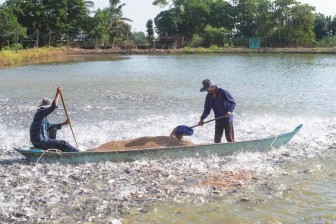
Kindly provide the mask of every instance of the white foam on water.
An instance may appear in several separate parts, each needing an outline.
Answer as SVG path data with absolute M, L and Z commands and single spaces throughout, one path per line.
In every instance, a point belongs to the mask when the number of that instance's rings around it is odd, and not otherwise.
M 11 128 L 7 128 L 5 124 L 0 124 L 0 129 L 2 130 L 0 133 L 0 158 L 1 158 L 6 155 L 12 154 L 13 150 L 13 148 L 25 148 L 30 147 L 31 144 L 29 138 L 29 131 L 28 129 L 24 130 L 19 130 Z
M 279 117 L 271 115 L 237 115 L 235 121 L 235 131 L 237 141 L 242 141 L 266 137 L 285 132 L 291 131 L 301 123 L 305 124 L 302 129 L 286 146 L 267 152 L 239 152 L 229 156 L 220 157 L 215 155 L 203 158 L 192 158 L 148 160 L 144 159 L 132 162 L 118 163 L 108 162 L 76 165 L 52 164 L 38 164 L 34 166 L 27 164 L 14 163 L 10 165 L 5 165 L 0 173 L 5 180 L 1 184 L 5 194 L 1 200 L 0 216 L 8 219 L 18 212 L 25 216 L 16 218 L 17 221 L 30 220 L 38 221 L 38 214 L 42 214 L 45 220 L 54 219 L 61 223 L 74 217 L 68 214 L 64 214 L 65 211 L 77 212 L 81 209 L 85 210 L 84 220 L 99 221 L 99 215 L 105 218 L 112 216 L 102 213 L 112 207 L 114 211 L 125 208 L 117 206 L 132 204 L 136 205 L 137 201 L 161 200 L 168 197 L 172 200 L 181 201 L 188 197 L 197 195 L 202 198 L 212 192 L 212 188 L 194 186 L 202 178 L 215 176 L 226 171 L 238 172 L 242 171 L 253 172 L 256 176 L 264 177 L 279 171 L 279 162 L 285 159 L 294 160 L 316 156 L 334 145 L 335 139 L 335 130 L 336 120 L 332 118 L 306 117 Z M 82 150 L 96 146 L 112 140 L 119 140 L 147 136 L 169 135 L 173 128 L 180 124 L 191 125 L 197 123 L 200 114 L 193 114 L 186 116 L 172 114 L 168 116 L 156 115 L 131 120 L 107 121 L 82 125 L 78 123 L 74 125 L 77 139 Z M 13 152 L 12 147 L 16 146 L 29 147 L 28 129 L 24 130 L 9 128 L 1 122 L 0 127 L 4 131 L 0 132 L 1 159 L 22 157 Z M 195 143 L 212 143 L 214 133 L 214 122 L 195 129 L 195 134 L 186 138 Z M 67 128 L 60 131 L 59 137 L 72 142 L 71 131 Z M 31 203 L 40 203 L 38 209 L 26 209 Z M 287 186 L 278 186 L 279 189 L 286 189 Z M 273 196 L 281 198 L 281 194 Z M 57 205 L 65 205 L 64 209 Z
M 295 160 L 317 156 L 325 150 L 335 147 L 335 130 L 336 122 L 335 118 L 309 117 L 281 117 L 267 114 L 261 115 L 242 114 L 235 116 L 234 124 L 236 141 L 243 141 L 263 138 L 286 132 L 292 131 L 297 125 L 303 123 L 304 125 L 300 132 L 286 145 L 278 149 L 263 153 L 255 152 L 238 152 L 230 156 L 224 157 L 212 156 L 208 158 L 187 158 L 175 160 L 161 160 L 160 165 L 164 164 L 165 170 L 169 170 L 168 180 L 176 181 L 180 179 L 179 175 L 187 170 L 192 170 L 196 173 L 212 173 L 224 171 L 238 171 L 242 170 L 255 172 L 261 175 L 267 175 L 276 172 L 278 163 L 283 159 L 283 154 L 287 154 L 286 159 Z M 167 116 L 155 115 L 129 120 L 107 120 L 96 123 L 88 123 L 84 124 L 78 123 L 73 124 L 77 140 L 82 151 L 92 148 L 113 140 L 123 140 L 147 136 L 169 136 L 172 130 L 178 125 L 186 125 L 191 126 L 197 124 L 200 114 L 191 114 L 187 116 L 176 114 L 171 114 Z M 0 146 L 2 159 L 22 157 L 13 151 L 13 147 L 24 148 L 30 147 L 28 128 L 24 129 L 14 129 L 12 125 L 8 126 L 4 123 L 0 123 Z M 214 134 L 214 122 L 194 128 L 194 135 L 184 138 L 197 144 L 212 143 Z M 130 166 L 159 168 L 157 162 L 144 159 L 135 162 Z M 59 132 L 58 138 L 66 140 L 75 145 L 70 130 L 67 126 Z M 117 164 L 105 163 L 100 166 L 110 171 L 114 170 L 118 172 L 120 166 L 127 167 L 129 163 Z M 61 175 L 57 165 L 45 164 L 48 168 L 48 175 Z M 124 198 L 139 190 L 135 188 L 130 188 L 119 193 L 119 198 Z M 70 175 L 74 173 L 71 166 L 62 166 L 71 173 L 63 173 L 63 179 L 68 179 Z M 40 179 L 44 183 L 43 176 L 35 171 L 25 175 Z M 79 173 L 95 165 L 84 164 L 76 167 Z M 196 193 L 204 191 L 193 187 L 190 191 Z M 48 200 L 53 203 L 59 199 L 50 196 Z M 227 141 L 223 135 L 223 142 Z M 208 119 L 212 119 L 211 115 Z
M 26 67 L 4 74 L 6 89 L 3 93 L 5 98 L 0 98 L 0 220 L 9 223 L 23 222 L 36 223 L 108 222 L 121 223 L 120 214 L 128 214 L 127 206 L 142 207 L 166 197 L 170 200 L 183 201 L 192 195 L 202 203 L 207 203 L 210 189 L 198 187 L 197 182 L 203 178 L 216 176 L 226 171 L 238 172 L 245 171 L 255 174 L 259 178 L 285 173 L 294 174 L 303 179 L 317 171 L 323 173 L 323 163 L 319 160 L 319 156 L 336 149 L 336 122 L 334 117 L 321 117 L 325 114 L 334 116 L 332 85 L 322 81 L 334 78 L 330 69 L 324 76 L 313 74 L 326 66 L 316 64 L 326 60 L 322 55 L 322 61 L 310 58 L 302 64 L 291 64 L 287 70 L 282 69 L 284 57 L 276 58 L 275 63 L 268 56 L 266 62 L 272 62 L 268 69 L 260 65 L 260 57 L 249 57 L 248 61 L 257 65 L 257 70 L 252 68 L 247 74 L 240 65 L 245 61 L 238 55 L 238 63 L 230 58 L 220 56 L 217 60 L 208 60 L 204 68 L 204 57 L 183 61 L 183 65 L 196 62 L 197 66 L 187 77 L 182 69 L 162 74 L 162 57 L 155 63 L 139 60 L 134 71 L 123 70 L 133 66 L 108 66 L 113 70 L 94 73 L 95 67 L 89 63 L 87 74 L 74 74 L 83 64 L 72 66 L 38 66 L 34 69 Z M 212 71 L 213 78 L 219 80 L 228 80 L 222 85 L 232 88 L 232 94 L 240 100 L 234 122 L 236 142 L 262 138 L 293 130 L 300 123 L 305 124 L 300 132 L 287 144 L 279 149 L 262 152 L 238 152 L 229 156 L 216 156 L 174 159 L 163 158 L 156 160 L 143 159 L 132 162 L 117 163 L 107 162 L 75 165 L 55 164 L 32 164 L 17 159 L 22 158 L 12 147 L 29 148 L 29 126 L 41 94 L 54 94 L 55 78 L 57 82 L 61 81 L 74 91 L 66 97 L 69 115 L 72 119 L 76 137 L 82 151 L 113 140 L 123 140 L 146 136 L 168 135 L 178 125 L 196 125 L 201 115 L 190 111 L 200 111 L 204 95 L 197 95 L 193 92 L 206 72 Z M 195 134 L 185 138 L 197 144 L 213 143 L 214 134 L 214 122 L 194 129 Z M 258 205 L 247 202 L 239 209 L 239 202 L 246 192 L 238 192 L 232 197 L 225 195 L 226 200 L 233 200 L 228 212 L 246 215 Z M 271 198 L 271 202 L 265 204 L 277 209 L 277 197 L 283 199 L 289 187 L 284 182 L 275 187 L 275 195 L 263 192 L 261 199 Z M 59 133 L 58 138 L 74 143 L 69 127 L 64 127 Z M 142 89 L 148 84 L 148 79 L 159 85 L 163 92 L 158 94 L 155 88 Z M 65 119 L 64 112 L 61 108 L 49 118 L 61 121 Z M 111 75 L 120 83 L 126 85 L 112 86 Z M 41 69 L 47 71 L 52 70 L 52 75 L 38 74 Z M 44 90 L 35 89 L 36 82 L 46 87 Z M 231 66 L 228 73 L 222 74 L 222 68 Z M 288 99 L 294 99 L 293 104 L 287 109 Z M 23 87 L 21 82 L 17 82 L 18 78 L 28 81 Z M 334 58 L 328 58 L 328 65 L 333 66 Z M 305 168 L 308 176 L 299 176 Z M 158 75 L 148 71 L 147 67 L 153 70 L 153 66 Z M 70 69 L 75 76 L 62 72 Z M 269 94 L 273 87 L 279 87 L 273 94 Z M 300 167 L 305 161 L 314 163 Z M 282 87 L 276 83 L 290 83 Z M 287 62 L 298 62 L 290 57 Z M 184 80 L 176 85 L 177 78 Z M 173 61 L 172 68 L 179 68 Z M 280 75 L 269 76 L 273 72 Z M 302 112 L 306 114 L 291 116 Z M 20 87 L 24 91 L 15 91 Z M 186 90 L 187 80 L 190 85 Z M 287 167 L 291 162 L 294 167 Z M 54 76 L 61 71 L 61 75 Z
M 304 124 L 302 129 L 286 147 L 297 152 L 303 150 L 307 153 L 313 152 L 330 147 L 335 141 L 335 127 L 336 123 L 335 118 L 303 117 L 281 117 L 270 115 L 237 115 L 234 122 L 235 136 L 236 142 L 263 138 L 286 132 L 292 131 L 299 124 Z M 141 117 L 135 120 L 108 120 L 96 123 L 88 124 L 77 123 L 73 124 L 75 135 L 82 151 L 105 143 L 114 140 L 123 140 L 136 138 L 146 136 L 169 136 L 172 130 L 179 125 L 185 125 L 192 126 L 198 123 L 199 118 L 199 114 L 192 114 L 188 116 L 184 116 L 172 114 L 167 116 L 157 115 L 146 117 Z M 9 129 L 5 123 L 0 123 L 0 140 L 1 138 L 0 148 L 2 154 L 8 153 L 14 147 L 25 148 L 30 146 L 29 137 L 29 128 L 24 129 L 20 128 L 15 130 L 12 126 Z M 205 144 L 213 142 L 214 130 L 214 121 L 201 127 L 195 127 L 193 136 L 187 136 L 184 138 L 197 144 Z M 70 128 L 64 127 L 58 133 L 58 138 L 66 140 L 73 144 L 74 142 Z M 226 142 L 224 135 L 221 142 Z

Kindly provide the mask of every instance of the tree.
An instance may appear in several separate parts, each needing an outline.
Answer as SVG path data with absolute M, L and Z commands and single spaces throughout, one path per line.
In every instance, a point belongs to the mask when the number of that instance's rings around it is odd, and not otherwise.
M 110 12 L 109 14 L 110 16 L 109 21 L 111 29 L 110 35 L 113 43 L 114 44 L 117 39 L 125 39 L 124 35 L 125 33 L 126 28 L 125 21 L 132 22 L 130 19 L 123 17 L 122 8 L 126 5 L 125 3 L 121 4 L 120 5 L 120 0 L 109 0 L 110 3 L 109 8 Z
M 256 22 L 258 13 L 257 11 L 257 7 L 256 0 L 239 0 L 237 7 L 236 5 L 237 11 L 237 19 L 236 24 L 237 32 L 237 36 L 244 37 L 250 37 L 255 36 L 255 30 L 257 26 Z
M 176 36 L 180 33 L 179 30 L 179 25 L 181 24 L 180 17 L 177 10 L 173 8 L 168 10 L 162 11 L 156 16 L 154 20 L 156 28 L 155 27 L 156 34 L 157 32 L 159 36 Z
M 203 46 L 205 47 L 209 47 L 213 45 L 220 46 L 218 47 L 222 47 L 225 45 L 223 44 L 229 45 L 229 32 L 223 28 L 216 28 L 209 26 L 207 26 L 204 30 L 202 34 L 203 40 Z
M 336 35 L 336 15 L 331 22 L 329 29 L 331 33 L 329 34 L 332 36 Z
M 95 39 L 96 45 L 95 43 L 96 46 L 105 47 L 109 44 L 110 40 L 110 33 L 109 18 L 110 18 L 109 14 L 109 10 L 105 9 L 105 10 L 98 9 L 91 21 L 91 25 L 89 35 L 89 37 Z
M 289 41 L 289 26 L 287 26 L 290 16 L 290 9 L 296 2 L 297 4 L 296 0 L 275 0 L 272 5 L 273 7 L 273 13 L 272 20 L 273 20 L 275 24 L 274 29 L 272 33 L 272 37 L 277 38 L 277 44 L 280 45 L 288 45 Z
M 21 36 L 26 36 L 26 28 L 22 27 L 18 22 L 17 18 L 14 14 L 13 10 L 9 7 L 7 5 L 3 4 L 4 5 L 0 5 L 0 21 L 2 21 L 0 24 L 0 49 L 1 51 L 3 47 L 7 40 L 9 42 L 18 42 L 18 38 Z
M 166 6 L 171 2 L 168 0 L 154 0 L 152 4 L 156 6 L 158 6 L 162 7 Z
M 226 1 L 222 0 L 215 0 L 209 2 L 209 9 L 210 9 L 208 18 L 207 19 L 207 24 L 213 27 L 218 28 L 224 28 L 230 31 L 234 29 L 235 25 L 235 13 L 234 8 L 231 4 Z
M 66 0 L 7 0 L 7 4 L 13 9 L 14 13 L 18 18 L 19 23 L 23 26 L 26 27 L 29 34 L 34 34 L 38 29 L 41 34 L 46 34 L 52 31 L 54 36 L 57 41 L 66 40 L 72 40 L 76 35 L 82 31 L 85 31 L 89 18 L 89 12 L 87 8 L 91 4 L 82 0 L 74 0 L 70 1 Z M 30 37 L 32 38 L 36 38 L 36 34 Z
M 210 11 L 210 2 L 202 0 L 173 0 L 172 3 L 174 7 L 171 7 L 170 9 L 163 11 L 154 19 L 156 27 L 157 27 L 156 31 L 163 33 L 158 35 L 168 34 L 170 36 L 180 34 L 191 38 L 195 34 L 201 33 L 206 26 Z M 168 1 L 164 1 L 159 0 L 152 3 L 155 5 L 165 5 L 171 3 Z M 173 24 L 169 24 L 168 20 L 169 21 Z
M 48 22 L 48 16 L 46 12 L 47 10 L 42 1 L 34 0 L 9 0 L 5 3 L 12 8 L 15 15 L 18 19 L 18 22 L 23 26 L 27 28 L 27 33 L 30 34 L 34 33 L 37 29 L 38 29 L 43 32 L 43 27 L 41 26 L 47 26 Z
M 184 35 L 188 37 L 192 37 L 195 34 L 203 33 L 202 32 L 206 26 L 210 11 L 209 1 L 199 0 L 186 0 L 188 1 L 183 1 L 179 2 L 181 11 L 182 18 L 183 30 Z
M 84 31 L 88 20 L 88 10 L 87 10 L 85 1 L 81 0 L 70 0 L 72 1 L 67 1 L 66 10 L 66 22 L 65 20 L 66 30 L 64 30 L 64 34 L 65 33 L 67 38 L 70 40 L 74 39 L 81 31 Z
M 331 35 L 331 29 L 330 31 L 331 23 L 332 21 L 331 16 L 326 16 L 320 13 L 319 13 L 315 15 L 315 26 L 314 30 L 317 42 L 318 41 L 322 40 L 325 37 L 327 37 Z
M 146 44 L 147 41 L 145 33 L 141 31 L 137 32 L 135 32 L 131 33 L 130 37 L 130 41 L 131 40 L 137 45 L 142 45 Z
M 149 43 L 152 43 L 154 39 L 154 33 L 153 24 L 153 20 L 149 19 L 146 24 L 147 40 L 148 38 Z
M 315 8 L 307 4 L 303 4 L 297 3 L 291 8 L 290 13 L 290 20 L 288 25 L 290 30 L 289 34 L 290 38 L 290 44 L 293 45 L 305 46 L 309 46 L 314 43 L 315 39 L 314 27 L 315 25 L 315 20 L 313 12 Z
M 257 11 L 258 13 L 256 16 L 255 35 L 256 37 L 260 37 L 261 41 L 264 46 L 269 46 L 272 42 L 271 38 L 271 34 L 274 29 L 276 25 L 276 24 L 272 18 L 272 9 L 271 4 L 269 0 L 256 0 Z

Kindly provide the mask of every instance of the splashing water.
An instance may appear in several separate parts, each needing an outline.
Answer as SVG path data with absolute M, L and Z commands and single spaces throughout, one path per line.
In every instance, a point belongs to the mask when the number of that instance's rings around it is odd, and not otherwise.
M 275 222 L 296 223 L 300 222 L 315 223 L 319 221 L 332 222 L 336 220 L 334 215 L 336 197 L 334 189 L 335 175 L 333 168 L 336 145 L 336 131 L 335 104 L 330 99 L 335 99 L 335 93 L 331 91 L 336 78 L 331 75 L 335 57 L 315 56 L 296 56 L 252 57 L 248 55 L 224 56 L 147 57 L 137 56 L 121 61 L 89 62 L 69 64 L 40 65 L 0 70 L 1 91 L 0 98 L 0 188 L 0 219 L 6 222 L 94 222 L 149 223 L 174 221 L 202 223 L 205 218 L 209 222 L 252 223 Z M 40 99 L 45 96 L 53 97 L 56 84 L 64 83 L 64 94 L 79 146 L 83 151 L 113 140 L 123 140 L 145 136 L 168 136 L 176 125 L 196 125 L 202 111 L 204 96 L 198 92 L 200 82 L 206 74 L 212 74 L 214 79 L 225 84 L 237 101 L 234 124 L 236 141 L 253 140 L 293 130 L 298 124 L 303 123 L 304 127 L 287 145 L 279 149 L 263 153 L 240 152 L 226 157 L 213 156 L 204 158 L 196 158 L 145 160 L 117 164 L 109 162 L 75 165 L 53 164 L 31 164 L 23 160 L 21 156 L 14 152 L 13 147 L 25 148 L 30 147 L 29 136 L 29 126 Z M 238 179 L 235 188 L 225 190 L 210 186 L 199 186 L 200 182 L 220 175 L 226 172 L 238 173 L 243 172 L 250 176 L 249 183 Z M 195 128 L 194 135 L 186 138 L 196 144 L 213 143 L 214 123 Z M 61 122 L 66 119 L 61 105 L 50 117 L 50 121 Z M 57 136 L 74 144 L 69 128 L 64 127 Z M 324 107 L 309 89 L 315 89 L 326 102 Z M 299 64 L 284 68 L 284 64 L 292 63 L 293 59 Z M 180 64 L 187 65 L 190 75 L 185 75 L 184 68 Z M 322 200 L 327 194 L 329 207 L 322 207 L 327 200 Z M 266 71 L 260 64 L 268 65 Z M 249 66 L 249 73 L 243 70 Z M 323 68 L 324 74 L 318 71 Z M 234 74 L 242 74 L 239 78 Z

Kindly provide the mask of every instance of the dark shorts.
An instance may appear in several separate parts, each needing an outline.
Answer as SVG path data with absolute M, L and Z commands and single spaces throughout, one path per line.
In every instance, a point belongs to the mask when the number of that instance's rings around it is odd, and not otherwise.
M 214 143 L 221 143 L 222 137 L 225 129 L 225 136 L 227 141 L 230 142 L 234 142 L 234 133 L 233 122 L 230 122 L 230 123 L 223 125 L 216 125 L 215 128 L 215 132 Z

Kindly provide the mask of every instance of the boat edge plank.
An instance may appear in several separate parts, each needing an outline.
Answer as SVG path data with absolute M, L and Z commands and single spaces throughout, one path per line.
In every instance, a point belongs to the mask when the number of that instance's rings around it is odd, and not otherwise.
M 212 155 L 224 156 L 243 151 L 258 152 L 268 151 L 280 147 L 289 141 L 299 132 L 303 125 L 302 123 L 291 132 L 289 132 L 262 139 L 239 142 L 231 143 L 210 144 L 206 144 L 190 146 L 184 146 L 160 148 L 118 151 L 96 152 L 91 151 L 77 152 L 64 152 L 46 151 L 39 149 L 30 149 L 26 150 L 13 148 L 31 162 L 51 162 L 70 163 L 75 164 L 79 163 L 111 161 L 112 162 L 127 162 L 142 159 L 151 159 L 149 160 L 164 158 L 172 158 L 170 159 L 188 157 L 202 157 Z

